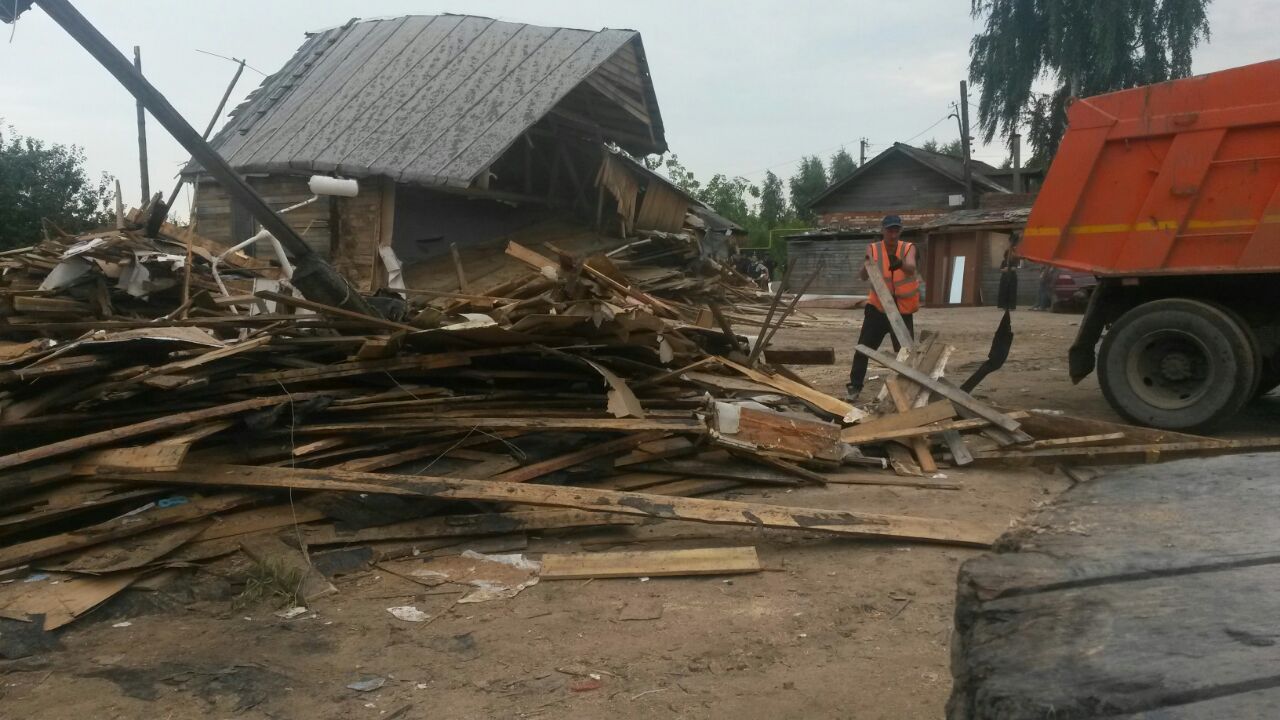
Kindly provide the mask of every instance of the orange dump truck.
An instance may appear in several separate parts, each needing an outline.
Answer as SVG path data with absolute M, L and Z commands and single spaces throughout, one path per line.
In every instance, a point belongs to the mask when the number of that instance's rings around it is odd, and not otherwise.
M 1101 388 L 1112 408 L 1133 422 L 1171 429 L 1205 428 L 1231 416 L 1251 399 L 1280 385 L 1280 64 L 1279 60 L 1074 101 L 1068 111 L 1069 126 L 1031 213 L 1019 252 L 1030 260 L 1094 274 L 1100 279 L 1069 355 L 1070 374 L 1076 383 L 1097 368 Z

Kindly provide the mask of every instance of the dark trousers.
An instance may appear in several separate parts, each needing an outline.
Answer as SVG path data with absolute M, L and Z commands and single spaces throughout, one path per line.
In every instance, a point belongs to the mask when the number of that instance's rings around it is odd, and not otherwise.
M 887 335 L 891 337 L 894 352 L 900 351 L 900 343 L 892 334 L 891 326 L 887 315 L 871 305 L 866 305 L 862 327 L 856 343 L 874 349 L 878 349 Z M 850 385 L 860 389 L 864 383 L 868 365 L 868 357 L 855 351 L 850 376 Z M 903 314 L 903 320 L 908 330 L 914 338 L 913 314 Z

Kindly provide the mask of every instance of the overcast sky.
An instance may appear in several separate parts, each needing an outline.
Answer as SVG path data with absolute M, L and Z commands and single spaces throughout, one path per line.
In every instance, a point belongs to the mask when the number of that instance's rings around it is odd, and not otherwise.
M 518 22 L 584 28 L 632 28 L 642 34 L 671 149 L 702 179 L 721 171 L 759 181 L 767 169 L 788 177 L 800 156 L 816 152 L 825 159 L 843 144 L 856 158 L 860 136 L 870 139 L 869 157 L 895 141 L 949 140 L 958 137 L 955 121 L 946 119 L 967 70 L 969 41 L 977 26 L 969 16 L 970 0 L 784 0 L 649 0 L 643 3 L 600 0 L 469 0 L 462 2 L 382 0 L 224 0 L 218 2 L 77 0 L 75 5 L 126 54 L 140 44 L 146 74 L 193 126 L 202 131 L 235 67 L 232 63 L 197 51 L 244 58 L 259 71 L 274 73 L 302 42 L 304 32 L 341 24 L 352 17 L 462 12 Z M 0 25 L 0 118 L 20 133 L 85 148 L 91 172 L 107 171 L 121 178 L 127 201 L 135 205 L 140 194 L 133 98 L 37 7 L 23 15 L 15 27 Z M 1279 57 L 1280 0 L 1215 0 L 1211 7 L 1212 41 L 1195 52 L 1194 71 L 1205 72 Z M 187 154 L 152 119 L 148 127 L 152 192 L 167 191 Z M 263 76 L 247 69 L 228 106 L 234 107 Z M 1003 147 L 978 147 L 974 156 L 997 165 L 1007 154 Z

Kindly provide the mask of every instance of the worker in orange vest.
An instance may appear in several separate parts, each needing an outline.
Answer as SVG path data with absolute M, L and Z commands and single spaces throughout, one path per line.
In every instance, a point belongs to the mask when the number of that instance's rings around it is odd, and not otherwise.
M 882 240 L 868 244 L 865 259 L 879 267 L 887 285 L 894 297 L 896 305 L 909 332 L 914 333 L 913 315 L 920 307 L 919 283 L 917 276 L 917 253 L 913 243 L 900 240 L 903 224 L 899 215 L 889 215 L 882 219 Z M 878 350 L 886 335 L 890 335 L 895 352 L 900 349 L 899 342 L 892 334 L 889 320 L 876 293 L 870 290 L 863 322 L 857 343 Z M 862 390 L 867 370 L 868 357 L 855 352 L 847 388 L 849 402 L 855 401 Z M 864 262 L 860 275 L 861 279 L 869 280 Z

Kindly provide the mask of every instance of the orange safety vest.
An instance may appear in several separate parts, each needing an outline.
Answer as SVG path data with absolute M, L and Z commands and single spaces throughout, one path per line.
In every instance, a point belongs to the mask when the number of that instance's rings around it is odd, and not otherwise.
M 883 240 L 869 244 L 868 250 L 871 260 L 881 268 L 881 273 L 894 296 L 899 312 L 904 315 L 916 312 L 920 308 L 919 283 L 917 276 L 908 277 L 903 270 L 889 271 L 889 254 L 885 252 Z M 914 247 L 912 242 L 898 241 L 898 258 L 905 260 Z M 869 293 L 868 303 L 883 313 L 884 309 L 877 294 L 873 291 Z

